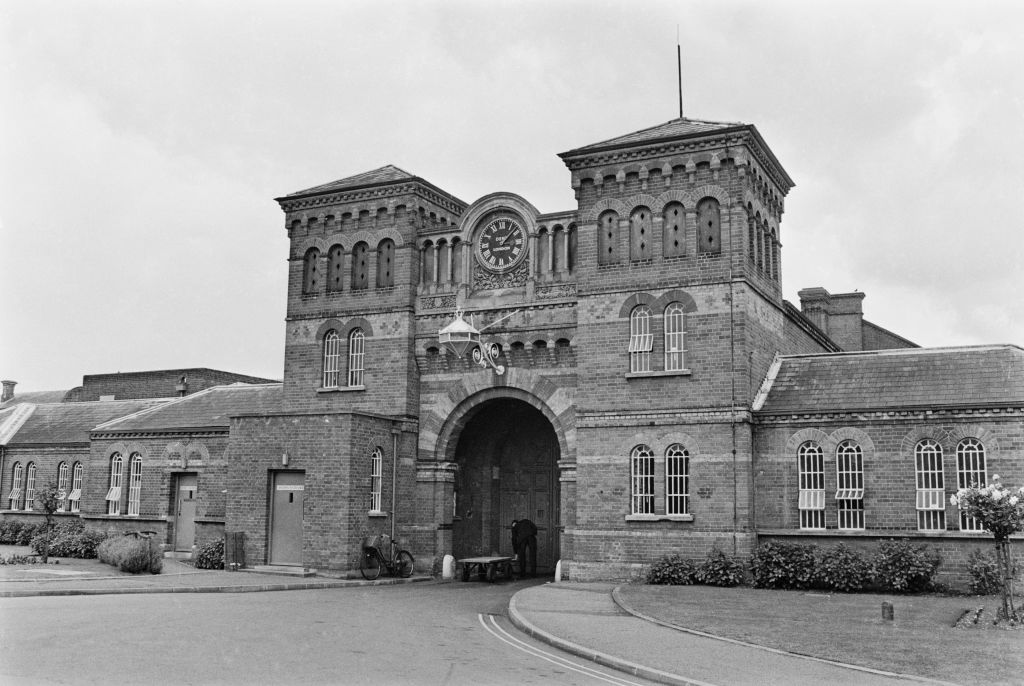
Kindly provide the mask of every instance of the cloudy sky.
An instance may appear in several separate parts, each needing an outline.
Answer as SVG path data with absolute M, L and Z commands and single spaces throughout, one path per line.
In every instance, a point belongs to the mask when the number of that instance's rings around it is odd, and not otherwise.
M 927 346 L 1024 341 L 1024 301 L 1020 293 L 1024 244 L 1024 5 L 1014 2 L 607 1 L 491 2 L 170 2 L 6 0 L 0 26 L 0 377 L 19 381 L 19 391 L 71 388 L 83 374 L 203 366 L 274 378 L 282 377 L 287 243 L 283 216 L 272 198 L 391 163 L 429 180 L 467 202 L 494 191 L 518 192 L 545 213 L 574 207 L 569 174 L 555 154 L 677 117 L 676 25 L 682 46 L 686 116 L 755 124 L 795 182 L 782 223 L 784 291 L 792 302 L 800 288 L 821 285 L 833 292 L 863 291 L 866 318 Z

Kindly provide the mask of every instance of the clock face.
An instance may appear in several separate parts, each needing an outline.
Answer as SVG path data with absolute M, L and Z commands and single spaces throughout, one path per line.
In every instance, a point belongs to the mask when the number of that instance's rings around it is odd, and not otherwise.
M 477 258 L 483 266 L 494 271 L 506 271 L 519 264 L 526 254 L 526 233 L 522 226 L 513 218 L 506 216 L 501 216 L 490 221 L 480 233 L 477 242 Z

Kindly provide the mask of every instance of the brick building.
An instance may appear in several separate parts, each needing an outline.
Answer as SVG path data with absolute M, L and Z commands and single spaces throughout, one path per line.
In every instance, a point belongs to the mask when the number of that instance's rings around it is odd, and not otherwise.
M 392 165 L 278 198 L 290 241 L 283 410 L 233 417 L 229 452 L 227 529 L 246 533 L 248 560 L 353 569 L 362 536 L 392 527 L 408 540 L 422 568 L 446 553 L 462 556 L 510 552 L 509 522 L 527 516 L 540 528 L 539 565 L 577 579 L 632 577 L 668 551 L 700 558 L 713 547 L 744 556 L 761 539 L 797 535 L 819 540 L 871 541 L 883 536 L 937 539 L 954 561 L 962 559 L 963 541 L 985 536 L 963 527 L 956 512 L 935 515 L 937 469 L 945 475 L 944 495 L 954 491 L 968 452 L 973 476 L 1024 477 L 1019 454 L 1024 385 L 962 394 L 963 369 L 989 369 L 996 359 L 1019 378 L 1024 365 L 1019 347 L 875 353 L 917 347 L 909 341 L 863 319 L 861 293 L 831 294 L 821 287 L 800 291 L 800 309 L 782 299 L 781 216 L 792 181 L 753 125 L 680 119 L 561 154 L 576 196 L 576 208 L 544 214 L 518 195 L 498 191 L 469 203 Z M 483 337 L 476 357 L 454 355 L 438 338 L 458 312 Z M 914 382 L 915 398 L 906 388 L 866 383 L 865 376 L 890 381 L 897 370 Z

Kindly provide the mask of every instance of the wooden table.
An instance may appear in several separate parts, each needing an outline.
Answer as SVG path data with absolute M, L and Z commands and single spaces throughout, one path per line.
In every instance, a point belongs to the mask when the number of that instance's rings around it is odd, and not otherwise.
M 456 561 L 462 565 L 462 581 L 469 581 L 473 570 L 477 571 L 480 580 L 492 582 L 499 576 L 509 579 L 513 578 L 512 557 L 496 556 L 489 557 L 480 557 L 464 558 Z

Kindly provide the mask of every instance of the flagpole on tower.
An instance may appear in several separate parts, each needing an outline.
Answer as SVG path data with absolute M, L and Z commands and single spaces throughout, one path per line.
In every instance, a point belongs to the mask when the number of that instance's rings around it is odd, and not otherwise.
M 679 117 L 681 120 L 684 116 L 683 111 L 682 81 L 681 70 L 681 51 L 679 33 L 679 26 L 677 23 L 677 66 L 678 80 L 679 102 Z

